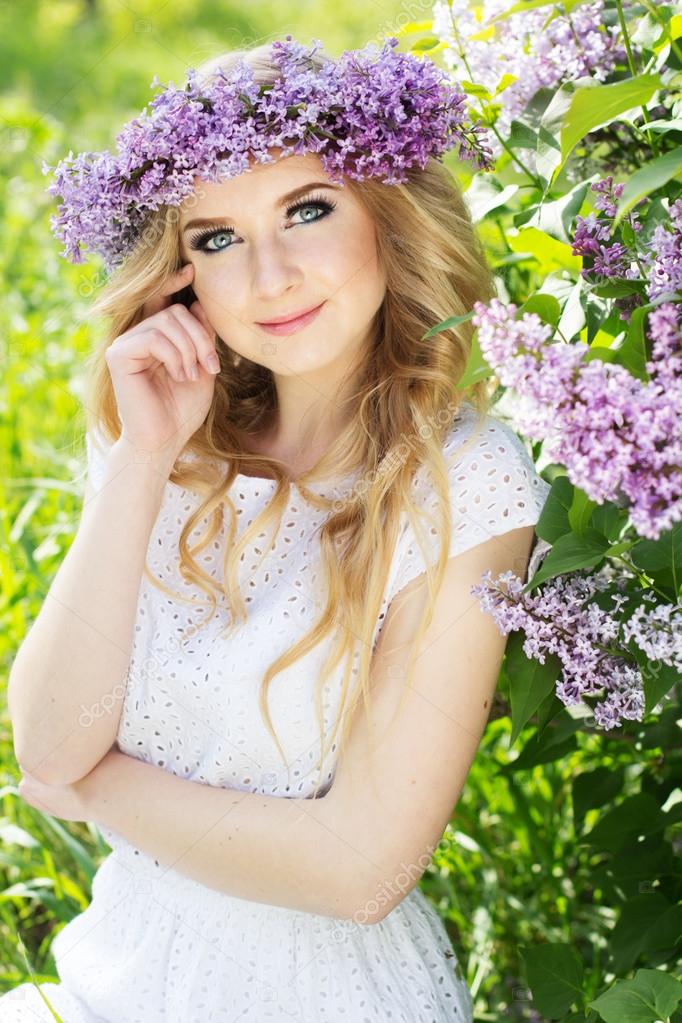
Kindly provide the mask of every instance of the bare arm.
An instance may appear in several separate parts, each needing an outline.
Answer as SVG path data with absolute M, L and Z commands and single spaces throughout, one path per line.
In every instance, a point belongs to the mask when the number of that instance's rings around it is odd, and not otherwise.
M 118 753 L 110 754 L 79 786 L 87 817 L 107 826 L 167 867 L 235 897 L 366 923 L 381 920 L 418 882 L 458 800 L 486 723 L 507 639 L 468 591 L 488 568 L 496 575 L 510 569 L 524 577 L 533 536 L 532 525 L 513 530 L 451 558 L 419 653 L 413 684 L 395 726 L 383 731 L 392 718 L 404 684 L 401 672 L 428 594 L 424 575 L 413 581 L 392 602 L 372 662 L 372 714 L 377 736 L 383 739 L 370 759 L 364 713 L 354 722 L 344 759 L 339 763 L 330 793 L 319 799 L 288 799 L 213 787 L 176 776 L 166 770 Z M 410 866 L 409 885 L 400 882 Z
M 15 753 L 20 766 L 39 779 L 52 784 L 65 784 L 85 776 L 114 744 L 120 717 L 131 650 L 137 600 L 151 531 L 158 514 L 174 455 L 164 449 L 149 455 L 148 460 L 136 460 L 133 446 L 123 438 L 114 443 L 107 454 L 104 482 L 96 494 L 87 493 L 78 530 L 71 546 L 57 572 L 40 611 L 23 642 L 12 665 L 8 687 L 8 707 L 13 728 Z
M 366 857 L 372 855 L 370 844 L 360 839 L 354 848 L 349 827 L 344 835 L 333 827 L 326 797 L 316 799 L 275 797 L 214 786 L 177 776 L 167 770 L 113 750 L 96 766 L 92 773 L 75 785 L 83 811 L 82 817 L 111 829 L 168 869 L 173 869 L 213 889 L 243 899 L 345 919 L 359 888 L 356 879 L 376 866 L 366 864 Z M 54 795 L 48 791 L 46 799 L 48 813 Z

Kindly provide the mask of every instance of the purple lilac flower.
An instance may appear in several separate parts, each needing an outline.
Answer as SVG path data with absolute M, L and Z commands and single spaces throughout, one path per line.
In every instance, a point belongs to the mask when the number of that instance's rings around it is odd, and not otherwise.
M 664 224 L 658 224 L 652 233 L 649 245 L 649 250 L 645 257 L 649 282 L 646 290 L 650 301 L 665 293 L 678 291 L 682 292 L 682 197 L 673 203 L 670 208 L 670 223 L 673 230 L 669 230 Z
M 598 359 L 584 360 L 588 347 L 584 342 L 549 344 L 552 331 L 534 312 L 515 320 L 516 306 L 495 298 L 487 305 L 476 302 L 473 319 L 482 352 L 503 386 L 513 389 L 519 397 L 515 427 L 534 440 L 544 440 L 547 457 L 565 466 L 570 480 L 598 504 L 608 500 L 628 507 L 630 518 L 638 534 L 654 540 L 682 518 L 682 399 L 682 335 L 679 305 L 662 302 L 648 317 L 651 358 L 645 365 L 651 379 L 645 382 L 631 375 L 625 367 Z
M 599 0 L 574 9 L 570 14 L 557 16 L 547 24 L 549 14 L 557 14 L 556 9 L 547 7 L 516 12 L 496 26 L 494 38 L 475 39 L 492 19 L 509 8 L 509 0 L 484 0 L 474 7 L 466 0 L 444 0 L 432 6 L 432 31 L 445 43 L 444 62 L 457 76 L 485 86 L 493 96 L 505 74 L 517 79 L 494 98 L 501 108 L 496 127 L 503 137 L 509 137 L 512 120 L 523 112 L 528 102 L 541 87 L 555 89 L 562 83 L 588 75 L 602 82 L 616 65 L 625 61 L 626 53 L 620 43 L 620 25 L 606 26 L 604 16 L 604 0 Z M 495 138 L 492 147 L 497 158 L 502 148 Z M 523 159 L 533 161 L 533 154 L 527 152 Z
M 481 583 L 471 588 L 471 594 L 479 598 L 482 610 L 491 614 L 501 633 L 505 635 L 514 630 L 522 630 L 525 634 L 523 652 L 544 665 L 547 654 L 556 655 L 561 663 L 561 672 L 555 693 L 565 706 L 586 705 L 585 697 L 603 697 L 592 709 L 596 722 L 608 732 L 624 719 L 640 721 L 643 716 L 645 700 L 641 671 L 627 650 L 619 644 L 619 620 L 609 611 L 603 609 L 591 598 L 611 584 L 610 572 L 605 571 L 587 575 L 576 573 L 569 576 L 558 576 L 532 591 L 523 593 L 523 581 L 511 571 L 499 574 L 493 582 L 492 571 L 488 570 L 481 576 Z
M 308 50 L 287 35 L 285 41 L 273 41 L 270 56 L 283 75 L 273 86 L 258 86 L 245 59 L 227 74 L 220 69 L 212 81 L 201 81 L 193 68 L 188 72 L 186 85 L 177 89 L 172 82 L 117 135 L 117 153 L 71 153 L 53 169 L 43 162 L 43 173 L 54 170 L 55 181 L 46 191 L 63 199 L 50 223 L 54 234 L 66 244 L 62 254 L 76 264 L 83 261 L 81 243 L 102 255 L 109 269 L 119 264 L 137 240 L 149 213 L 164 205 L 177 206 L 195 190 L 195 177 L 213 182 L 250 170 L 249 156 L 261 163 L 273 162 L 269 148 L 282 148 L 282 155 L 316 152 L 331 179 L 381 177 L 387 185 L 405 182 L 407 170 L 458 146 L 460 156 L 482 169 L 493 165 L 483 126 L 469 123 L 466 93 L 429 59 L 394 51 L 398 38 L 388 38 L 379 52 L 373 43 L 362 50 L 345 51 L 338 60 L 327 59 L 318 73 L 308 61 L 322 42 L 316 39 Z
M 591 189 L 598 194 L 594 206 L 605 215 L 600 217 L 592 211 L 586 217 L 576 216 L 571 254 L 586 256 L 592 259 L 592 266 L 581 269 L 581 276 L 588 278 L 594 275 L 610 278 L 636 279 L 640 277 L 640 271 L 635 259 L 636 253 L 623 243 L 613 240 L 612 222 L 616 214 L 617 202 L 624 188 L 624 183 L 614 183 L 611 175 L 590 185 Z M 628 215 L 627 221 L 635 233 L 641 232 L 642 225 L 638 218 L 638 212 L 635 207 Z M 628 303 L 626 309 L 640 303 L 639 296 L 627 296 L 635 299 L 635 303 Z
M 682 605 L 678 604 L 658 604 L 649 610 L 642 604 L 623 625 L 623 636 L 626 641 L 633 640 L 648 657 L 655 661 L 660 661 L 682 672 Z

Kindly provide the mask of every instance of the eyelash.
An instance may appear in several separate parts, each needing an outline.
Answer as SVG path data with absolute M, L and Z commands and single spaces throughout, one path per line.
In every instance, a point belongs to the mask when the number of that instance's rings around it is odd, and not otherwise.
M 209 229 L 191 236 L 189 247 L 193 250 L 203 251 L 207 254 L 213 254 L 225 251 L 233 246 L 231 244 L 220 249 L 205 249 L 205 244 L 215 236 L 223 234 L 234 235 L 234 228 L 226 225 Z M 322 209 L 323 213 L 312 221 L 302 223 L 314 223 L 323 219 L 336 208 L 337 203 L 326 199 L 318 194 L 307 199 L 300 201 L 286 208 L 286 213 L 289 218 L 301 209 L 316 206 Z

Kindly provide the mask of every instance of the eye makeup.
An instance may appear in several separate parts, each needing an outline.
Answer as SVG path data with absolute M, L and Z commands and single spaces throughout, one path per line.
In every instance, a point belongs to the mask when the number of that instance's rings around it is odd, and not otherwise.
M 232 247 L 231 243 L 220 248 L 210 249 L 206 247 L 209 240 L 222 235 L 233 236 L 235 232 L 233 227 L 227 224 L 218 226 L 198 232 L 190 237 L 189 245 L 190 249 L 208 254 L 213 254 L 217 252 L 223 252 Z M 321 209 L 323 211 L 313 220 L 304 221 L 301 223 L 315 223 L 329 215 L 336 208 L 337 202 L 329 200 L 320 194 L 300 200 L 286 208 L 287 217 L 291 217 L 295 212 L 308 207 Z

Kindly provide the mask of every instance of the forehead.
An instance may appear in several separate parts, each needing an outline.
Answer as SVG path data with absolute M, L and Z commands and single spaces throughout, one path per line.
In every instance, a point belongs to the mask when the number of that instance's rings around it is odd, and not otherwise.
M 180 207 L 182 225 L 193 216 L 219 214 L 224 211 L 235 215 L 246 205 L 257 204 L 261 209 L 267 205 L 274 206 L 279 198 L 286 192 L 311 182 L 335 184 L 323 168 L 319 157 L 315 154 L 298 154 L 281 156 L 280 149 L 268 149 L 275 162 L 267 164 L 260 163 L 253 157 L 249 158 L 249 170 L 224 181 L 211 182 L 196 176 L 194 192 L 185 198 Z

